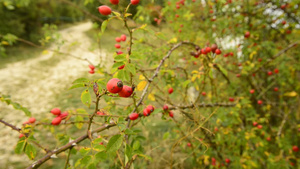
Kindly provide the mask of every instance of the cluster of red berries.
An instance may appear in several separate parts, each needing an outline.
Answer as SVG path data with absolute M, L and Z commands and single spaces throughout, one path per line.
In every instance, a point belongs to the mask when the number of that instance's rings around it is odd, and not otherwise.
M 36 120 L 34 117 L 30 117 L 27 121 L 23 122 L 23 125 L 30 124 L 34 124 Z M 19 138 L 21 138 L 25 136 L 23 133 L 20 133 Z
M 210 53 L 211 52 L 217 54 L 215 55 L 220 55 L 222 53 L 220 49 L 217 48 L 219 47 L 215 44 L 212 44 L 211 47 L 207 46 L 206 48 L 199 49 L 201 48 L 199 46 L 195 46 L 196 52 L 191 52 L 190 54 L 196 58 L 198 58 L 201 54 L 205 55 Z
M 253 126 L 255 127 L 255 125 L 258 129 L 262 129 L 264 127 L 256 122 L 253 122 Z
M 216 163 L 217 161 L 213 156 L 211 160 L 212 161 L 212 165 L 215 166 L 216 166 Z M 231 160 L 227 158 L 225 159 L 225 163 L 230 164 L 231 162 Z M 225 166 L 224 163 L 220 163 L 222 164 L 219 164 L 219 169 L 221 166 Z
M 174 113 L 171 111 L 169 111 L 169 107 L 166 105 L 165 106 L 164 104 L 163 109 L 166 113 L 167 111 L 169 115 L 172 119 L 174 117 Z
M 122 84 L 124 83 L 120 80 L 116 78 L 112 78 L 114 79 L 109 80 L 106 87 L 109 92 L 114 94 L 119 93 L 117 94 L 121 97 L 125 97 L 126 98 L 131 96 L 133 92 L 134 89 L 132 87 L 125 85 Z
M 101 5 L 103 6 L 99 6 L 98 9 L 99 13 L 106 16 L 111 14 L 112 11 L 110 7 L 106 5 Z M 116 5 L 120 4 L 119 3 L 119 0 L 110 0 L 111 4 Z M 137 5 L 138 4 L 140 0 L 131 0 L 131 4 L 133 5 Z
M 94 69 L 96 68 L 92 65 L 89 65 L 90 71 L 89 72 L 90 74 L 94 74 L 95 73 Z
M 122 41 L 125 42 L 127 38 L 125 34 L 122 34 L 121 37 L 117 37 L 116 36 L 115 41 L 118 42 L 116 45 L 115 43 L 115 48 L 119 49 L 120 47 L 121 49 L 121 45 L 119 43 L 120 42 Z
M 51 124 L 54 125 L 58 125 L 62 122 L 61 121 L 67 118 L 69 114 L 67 113 L 69 112 L 65 112 L 61 113 L 61 110 L 58 108 L 54 108 L 50 111 L 53 115 L 57 116 L 52 120 Z

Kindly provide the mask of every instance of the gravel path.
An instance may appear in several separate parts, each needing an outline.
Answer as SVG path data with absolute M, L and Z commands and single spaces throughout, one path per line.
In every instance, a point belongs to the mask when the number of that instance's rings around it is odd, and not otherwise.
M 71 82 L 77 78 L 84 76 L 93 76 L 87 74 L 88 69 L 88 62 L 68 56 L 55 54 L 49 52 L 44 52 L 39 56 L 28 60 L 15 62 L 7 65 L 8 66 L 0 70 L 0 92 L 11 96 L 12 100 L 17 102 L 26 107 L 32 112 L 33 116 L 38 118 L 41 114 L 49 112 L 56 100 L 56 96 L 62 91 L 67 90 Z M 61 51 L 83 58 L 88 58 L 93 63 L 99 63 L 99 52 L 93 52 L 89 51 L 91 44 L 89 37 L 86 36 L 85 32 L 92 28 L 92 22 L 86 22 L 58 31 L 65 42 L 61 49 Z M 0 131 L 1 135 L 0 140 L 0 166 L 7 168 L 15 168 L 11 164 L 26 160 L 29 161 L 25 155 L 15 155 L 13 151 L 18 139 L 19 134 L 0 124 Z M 7 106 L 5 103 L 0 103 L 0 118 L 21 128 L 21 123 L 28 119 L 23 112 L 14 110 L 11 106 Z M 52 45 L 51 49 L 57 49 L 57 46 Z M 106 56 L 102 53 L 102 57 Z M 79 42 L 74 44 L 75 41 Z

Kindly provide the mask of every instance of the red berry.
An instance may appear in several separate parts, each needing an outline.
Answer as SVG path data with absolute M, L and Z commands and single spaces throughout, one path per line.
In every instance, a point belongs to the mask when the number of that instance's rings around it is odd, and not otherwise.
M 121 38 L 120 37 L 116 37 L 115 40 L 117 42 L 121 42 Z
M 92 71 L 93 70 L 96 68 L 92 65 L 89 65 L 89 67 Z
M 239 78 L 239 77 L 242 75 L 238 74 L 235 76 Z
M 62 119 L 61 117 L 55 117 L 52 121 L 52 125 L 59 125 L 61 123 Z
M 201 49 L 201 54 L 205 54 L 203 55 L 207 54 L 205 49 L 203 49 L 205 48 Z
M 219 131 L 217 127 L 215 127 L 214 130 L 216 132 L 218 132 Z
M 118 93 L 123 89 L 123 85 L 122 81 L 116 78 L 112 78 L 114 79 L 109 80 L 106 87 L 109 92 L 112 93 Z
M 168 89 L 168 93 L 171 94 L 173 93 L 173 88 L 172 87 Z
M 216 49 L 215 51 L 216 55 L 220 55 L 222 53 L 220 49 Z
M 274 73 L 278 74 L 279 73 L 279 69 L 275 68 L 277 69 L 274 69 Z
M 89 72 L 90 74 L 94 74 L 96 72 L 94 70 L 90 70 Z
M 258 62 L 261 62 L 263 60 L 260 58 L 258 58 Z
M 101 142 L 100 141 L 99 145 L 103 145 L 105 143 Z
M 219 47 L 215 44 L 212 44 L 211 46 L 211 50 L 214 54 L 215 52 L 218 48 Z
M 133 91 L 132 87 L 125 85 L 124 85 L 122 90 L 118 93 L 120 97 L 126 97 L 124 98 L 130 97 L 133 92 Z
M 121 34 L 121 39 L 122 41 L 126 41 L 126 37 L 127 38 L 125 34 L 123 34 L 122 36 Z
M 100 111 L 99 112 L 98 110 L 97 115 L 103 116 L 101 115 L 106 115 L 104 112 Z
M 251 32 L 247 31 L 244 36 L 246 38 L 250 37 L 250 33 Z
M 130 120 L 136 120 L 139 116 L 139 114 L 137 113 L 133 113 L 129 115 Z
M 67 118 L 68 114 L 68 112 L 63 112 L 65 113 L 61 113 L 58 117 L 59 117 L 63 120 Z
M 21 138 L 25 136 L 24 134 L 20 133 L 19 138 Z
M 206 92 L 204 92 L 200 93 L 204 96 L 206 96 Z
M 228 165 L 231 161 L 230 159 L 226 158 L 225 161 Z
M 32 118 L 29 118 L 28 122 L 32 124 L 33 123 L 35 123 L 36 119 L 34 117 L 30 117 Z
M 54 115 L 58 116 L 59 115 L 61 114 L 61 110 L 58 108 L 53 108 L 50 112 Z
M 163 108 L 164 112 L 165 111 L 169 109 L 167 105 L 164 105 Z
M 119 0 L 110 0 L 111 3 L 115 5 L 117 5 L 119 2 Z
M 296 146 L 293 146 L 292 149 L 294 152 L 298 152 L 299 150 L 300 149 Z
M 273 74 L 272 71 L 268 71 L 268 73 L 267 73 L 269 76 Z
M 258 125 L 257 127 L 258 129 L 262 129 L 263 126 L 262 125 Z
M 118 54 L 116 55 L 119 55 L 124 54 L 122 53 L 124 52 L 120 51 L 115 52 Z
M 266 139 L 267 141 L 271 141 L 271 137 L 267 137 Z
M 253 89 L 251 89 L 250 92 L 252 94 L 256 91 Z
M 253 122 L 253 126 L 257 126 L 258 123 L 257 122 Z
M 286 21 L 282 21 L 282 25 L 285 25 L 286 23 Z
M 155 109 L 152 105 L 148 105 L 146 108 L 150 113 L 151 114 L 154 110 Z
M 229 100 L 230 102 L 234 102 L 234 98 L 230 97 Z
M 174 114 L 171 110 L 169 113 L 169 116 L 173 118 L 174 116 Z
M 223 55 L 224 57 L 228 57 L 229 55 L 229 53 Z
M 177 18 L 180 16 L 177 14 L 174 16 Z
M 258 100 L 257 104 L 258 103 L 260 105 L 264 102 L 262 100 Z
M 234 55 L 233 52 L 230 52 L 229 55 L 232 56 Z
M 120 47 L 121 49 L 121 45 L 119 44 L 115 44 L 115 48 L 119 49 Z
M 136 5 L 139 3 L 139 0 L 131 0 L 131 4 Z
M 187 146 L 190 147 L 193 145 L 191 143 L 187 143 Z
M 30 122 L 28 121 L 26 121 L 22 123 L 23 125 L 28 124 L 30 124 Z
M 125 66 L 126 65 L 123 65 L 117 68 L 120 70 L 123 69 Z
M 111 8 L 105 5 L 103 5 L 99 7 L 98 8 L 99 13 L 101 13 L 103 15 L 110 15 L 112 11 Z
M 211 52 L 211 48 L 210 47 L 206 47 L 205 50 L 206 54 L 207 53 Z
M 143 115 L 145 116 L 149 116 L 151 114 L 149 110 L 150 109 L 145 108 L 143 111 Z
M 279 90 L 277 86 L 276 88 L 275 86 L 274 91 L 278 91 Z

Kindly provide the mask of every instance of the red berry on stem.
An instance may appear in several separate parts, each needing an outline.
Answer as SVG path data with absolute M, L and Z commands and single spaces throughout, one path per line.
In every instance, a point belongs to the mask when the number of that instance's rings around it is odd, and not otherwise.
M 150 113 L 150 114 L 154 111 L 154 107 L 152 105 L 148 105 L 146 108 Z
M 271 141 L 271 137 L 267 137 L 266 139 L 267 141 Z
M 124 85 L 122 90 L 118 93 L 120 97 L 126 97 L 124 98 L 130 97 L 133 92 L 133 91 L 132 87 L 125 85 Z
M 253 89 L 251 89 L 250 92 L 252 94 L 256 91 Z
M 90 70 L 89 72 L 90 74 L 94 74 L 96 72 L 94 70 Z
M 190 147 L 193 145 L 191 143 L 187 143 L 187 146 Z
M 274 73 L 278 74 L 279 73 L 279 69 L 275 68 L 277 69 L 274 69 Z
M 125 66 L 126 65 L 123 65 L 117 68 L 120 70 L 123 69 Z
M 116 78 L 112 78 L 114 79 L 109 80 L 106 87 L 109 92 L 112 93 L 118 93 L 123 89 L 123 85 L 122 81 Z
M 121 34 L 121 39 L 122 41 L 126 41 L 126 37 L 127 38 L 125 34 L 123 34 L 122 36 Z
M 206 54 L 207 53 L 211 52 L 211 48 L 210 47 L 206 47 L 205 50 Z
M 116 55 L 119 55 L 124 54 L 122 53 L 124 52 L 120 51 L 115 52 L 118 54 Z
M 34 117 L 30 117 L 32 118 L 29 118 L 28 122 L 32 124 L 33 123 L 35 123 L 36 119 Z
M 139 4 L 139 1 L 141 0 L 131 0 L 131 4 L 135 5 Z
M 59 125 L 61 123 L 62 119 L 61 117 L 55 117 L 52 121 L 52 125 Z
M 246 38 L 250 37 L 250 33 L 251 32 L 247 31 L 244 36 Z
M 219 47 L 215 44 L 212 44 L 211 46 L 211 50 L 214 54 L 215 52 L 218 48 Z
M 67 118 L 68 114 L 68 112 L 63 112 L 65 113 L 61 113 L 58 117 L 59 117 L 63 120 Z
M 19 138 L 21 138 L 25 136 L 24 134 L 20 133 Z
M 262 129 L 263 126 L 262 125 L 258 125 L 257 127 L 258 129 Z
M 120 47 L 121 49 L 121 45 L 119 44 L 115 44 L 115 48 L 119 49 Z
M 257 126 L 258 123 L 257 122 L 253 122 L 253 126 Z
M 172 87 L 168 89 L 168 93 L 171 94 L 173 93 L 173 88 Z
M 230 97 L 229 100 L 230 102 L 234 102 L 234 98 Z
M 277 86 L 276 88 L 275 86 L 274 91 L 278 91 L 279 90 Z
M 120 37 L 116 37 L 115 40 L 117 42 L 121 42 L 121 38 Z
M 105 5 L 103 5 L 99 7 L 98 8 L 99 13 L 101 13 L 103 15 L 110 15 L 112 11 L 111 8 Z
M 228 165 L 231 161 L 230 159 L 226 158 L 225 161 Z
M 101 115 L 106 115 L 104 112 L 100 111 L 99 112 L 98 110 L 97 115 L 103 116 Z
M 258 100 L 257 104 L 258 103 L 260 105 L 264 102 L 262 100 Z
M 129 119 L 132 120 L 136 120 L 139 116 L 139 114 L 137 113 L 133 113 L 129 115 Z
M 268 71 L 268 73 L 267 73 L 269 76 L 273 74 L 272 71 Z
M 204 92 L 200 93 L 204 96 L 206 96 L 206 92 Z
M 173 118 L 174 116 L 174 114 L 171 110 L 169 113 L 169 116 Z
M 92 65 L 89 65 L 89 67 L 92 71 L 93 70 L 96 68 Z
M 149 116 L 151 114 L 149 110 L 146 108 L 143 110 L 143 115 L 145 116 Z
M 299 149 L 296 145 L 292 147 L 292 149 L 294 152 L 298 152 L 299 150 Z
M 164 105 L 163 108 L 164 112 L 165 111 L 169 109 L 167 105 Z
M 111 3 L 115 5 L 117 5 L 119 2 L 119 0 L 110 0 Z
M 50 112 L 54 115 L 58 116 L 59 115 L 61 114 L 61 110 L 58 108 L 53 108 Z
M 222 53 L 220 49 L 216 49 L 215 51 L 216 55 L 220 55 Z

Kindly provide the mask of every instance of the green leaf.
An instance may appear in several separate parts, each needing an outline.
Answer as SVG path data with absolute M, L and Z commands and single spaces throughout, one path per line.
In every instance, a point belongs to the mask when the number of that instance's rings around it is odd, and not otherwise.
M 95 144 L 94 149 L 99 152 L 104 151 L 105 151 L 106 147 L 103 145 L 96 145 Z
M 134 65 L 132 64 L 127 64 L 125 68 L 127 69 L 125 70 L 129 70 L 134 76 L 136 73 L 136 69 Z
M 88 155 L 88 154 L 91 150 L 91 148 L 81 148 L 79 151 L 82 156 L 84 156 Z
M 130 81 L 130 79 L 129 72 L 125 70 L 124 71 L 124 80 L 126 81 Z
M 164 133 L 163 138 L 165 140 L 169 138 L 170 133 L 169 132 L 165 132 L 167 133 Z
M 140 142 L 139 141 L 135 141 L 133 145 L 133 150 L 138 150 L 140 147 Z
M 117 135 L 112 136 L 107 145 L 107 152 L 114 152 L 118 150 L 121 146 L 123 141 L 123 136 L 119 134 Z
M 130 59 L 134 60 L 138 60 L 142 59 L 141 55 L 138 53 L 134 52 L 130 55 Z
M 95 163 L 91 163 L 88 167 L 88 169 L 97 169 L 96 164 Z
M 133 131 L 129 129 L 126 129 L 124 133 L 128 135 L 134 135 L 137 134 Z
M 73 84 L 80 83 L 86 83 L 90 82 L 90 80 L 86 78 L 80 78 L 76 79 L 73 83 Z
M 103 151 L 98 153 L 95 155 L 96 160 L 101 161 L 106 160 L 107 156 L 107 153 Z
M 228 74 L 229 73 L 225 70 L 227 69 L 225 69 L 220 65 L 217 66 L 220 68 L 221 72 L 223 72 L 223 73 L 226 77 Z
M 92 158 L 91 156 L 87 156 L 83 157 L 80 161 L 81 166 L 86 166 L 91 162 Z
M 105 31 L 108 24 L 108 20 L 104 20 L 106 21 L 102 22 L 101 27 L 101 32 L 103 33 Z
M 125 77 L 125 72 L 123 68 L 122 70 L 118 71 L 117 78 L 120 79 L 124 79 Z
M 147 160 L 153 161 L 151 160 L 153 159 L 149 156 L 142 154 L 137 154 L 137 155 L 142 157 L 146 159 Z
M 36 152 L 37 154 L 35 147 L 30 144 L 27 144 L 25 151 L 25 152 L 29 159 L 33 160 L 36 156 Z
M 87 89 L 83 91 L 81 95 L 81 99 L 82 103 L 89 107 L 91 104 L 91 97 L 90 93 L 88 89 Z
M 82 83 L 77 83 L 79 84 L 75 84 L 70 87 L 69 90 L 76 88 L 85 87 L 86 85 Z
M 80 114 L 88 114 L 85 109 L 76 109 L 76 112 Z
M 76 116 L 75 121 L 76 122 L 82 122 L 83 121 L 83 117 L 81 116 Z M 83 123 L 76 123 L 75 126 L 79 129 L 81 129 L 83 125 Z
M 158 108 L 160 109 L 155 109 L 151 114 L 155 115 L 156 114 L 160 113 L 162 110 L 163 109 Z
M 97 145 L 102 142 L 103 139 L 101 138 L 97 138 L 93 140 L 93 144 Z
M 18 142 L 15 149 L 15 153 L 18 154 L 22 153 L 24 149 L 27 142 L 26 141 L 24 137 L 22 137 Z
M 118 55 L 113 59 L 117 62 L 122 62 L 127 61 L 126 56 L 126 54 L 121 54 L 119 55 Z
M 132 147 L 131 149 L 130 145 L 126 144 L 125 148 L 125 152 L 126 158 L 125 157 L 125 162 L 126 164 L 129 160 L 130 159 L 132 158 Z

